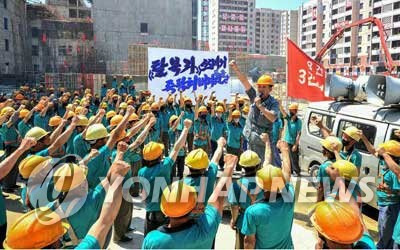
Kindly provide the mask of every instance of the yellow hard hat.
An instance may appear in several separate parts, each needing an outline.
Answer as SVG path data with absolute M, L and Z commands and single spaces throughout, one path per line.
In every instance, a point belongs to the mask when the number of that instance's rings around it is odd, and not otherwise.
M 240 105 L 241 104 L 244 104 L 245 103 L 245 99 L 242 97 L 240 97 L 238 101 Z
M 117 141 L 120 141 L 126 138 L 127 134 L 126 130 L 124 130 L 121 132 L 120 133 L 117 138 Z M 111 134 L 114 133 L 115 130 L 114 129 L 111 133 Z
M 217 106 L 215 110 L 215 112 L 218 112 L 223 113 L 224 112 L 224 108 L 221 106 Z
M 5 108 L 1 109 L 0 115 L 2 116 L 8 113 L 15 112 L 15 109 L 11 107 L 3 107 Z
M 207 108 L 205 106 L 201 106 L 198 111 L 199 113 L 208 112 Z
M 69 111 L 67 115 L 67 119 L 74 117 L 76 115 L 73 111 Z
M 182 181 L 177 181 L 171 184 L 171 188 L 167 187 L 163 190 L 160 207 L 162 212 L 168 217 L 175 218 L 181 217 L 186 215 L 190 213 L 196 206 L 197 200 L 197 196 L 195 188 L 186 184 Z
M 103 124 L 99 123 L 101 124 L 94 124 L 88 127 L 85 140 L 89 141 L 96 140 L 108 137 L 109 135 L 106 128 L 105 128 Z
M 263 75 L 258 79 L 257 84 L 258 85 L 266 85 L 273 86 L 274 84 L 272 77 L 269 75 Z
M 122 102 L 119 107 L 119 108 L 123 109 L 127 109 L 128 105 L 126 102 Z
M 342 244 L 351 244 L 358 241 L 362 236 L 364 231 L 363 224 L 361 220 L 360 214 L 355 211 L 348 203 L 341 202 L 334 200 L 329 200 L 320 202 L 315 205 L 313 213 L 310 219 L 313 225 L 320 234 L 331 241 Z
M 163 153 L 164 147 L 164 145 L 156 142 L 150 142 L 144 147 L 143 152 L 143 159 L 147 161 L 150 161 L 158 159 Z
M 118 98 L 120 96 L 118 94 L 114 94 L 113 93 L 112 98 Z
M 83 106 L 83 105 L 87 104 L 87 99 L 86 98 L 82 98 L 79 103 L 79 104 Z
M 89 122 L 88 118 L 86 116 L 82 115 L 78 115 L 79 121 L 77 122 L 77 126 L 88 126 Z
M 209 161 L 207 153 L 202 149 L 200 148 L 198 149 L 193 150 L 186 156 L 185 161 L 185 165 L 186 165 L 191 169 L 200 170 L 208 168 L 209 164 Z
M 155 102 L 151 104 L 151 110 L 154 111 L 158 111 L 160 108 L 159 104 Z
M 265 191 L 268 191 L 277 192 L 283 189 L 285 185 L 285 178 L 284 180 L 282 169 L 274 166 L 272 165 L 268 165 L 257 171 L 256 176 L 256 181 L 257 185 Z
M 109 105 L 105 102 L 102 102 L 101 104 L 101 108 L 106 109 L 108 106 Z
M 245 168 L 249 168 L 258 166 L 261 162 L 261 160 L 258 155 L 258 154 L 253 151 L 249 150 L 247 150 L 240 155 L 239 165 Z
M 353 126 L 349 126 L 351 127 L 347 127 L 344 131 L 343 129 L 343 133 L 344 133 L 353 139 L 358 142 L 361 138 L 361 136 L 359 134 L 359 129 Z
M 293 103 L 289 105 L 288 109 L 291 110 L 298 110 L 299 106 L 298 103 Z
M 116 112 L 112 110 L 110 112 L 109 110 L 106 114 L 106 119 L 109 119 L 115 116 L 116 114 Z
M 30 112 L 28 109 L 21 109 L 19 113 L 19 118 L 22 119 L 26 117 Z
M 191 98 L 187 97 L 185 97 L 184 100 L 185 104 L 187 102 L 193 103 L 192 102 Z
M 242 112 L 246 114 L 249 113 L 249 106 L 245 106 L 242 111 L 244 111 Z
M 347 180 L 350 180 L 358 177 L 358 171 L 356 166 L 352 163 L 346 160 L 338 160 L 332 164 L 332 168 L 333 167 L 339 170 L 339 175 Z
M 169 103 L 172 103 L 174 100 L 173 96 L 169 96 L 167 100 Z
M 51 127 L 55 127 L 60 125 L 62 121 L 62 118 L 59 116 L 54 116 L 49 119 L 49 124 L 47 124 Z
M 232 114 L 232 117 L 240 117 L 241 115 L 240 111 L 236 110 L 234 110 Z
M 25 179 L 29 178 L 29 177 L 34 169 L 40 164 L 50 158 L 46 157 L 38 156 L 34 155 L 32 155 L 27 157 L 19 163 L 19 171 L 22 177 Z
M 146 104 L 144 106 L 143 104 L 142 111 L 150 111 L 151 110 L 150 105 Z
M 73 107 L 73 105 L 71 104 L 69 104 L 65 107 L 68 109 L 72 109 Z M 77 111 L 77 113 L 78 113 L 78 112 Z
M 59 192 L 66 192 L 72 190 L 80 185 L 86 180 L 86 176 L 87 170 L 86 168 L 72 163 L 65 163 L 60 167 L 56 170 L 53 176 L 54 184 L 54 189 Z
M 80 114 L 83 110 L 84 108 L 81 106 L 79 106 L 75 108 L 75 112 L 76 114 Z
M 123 119 L 123 116 L 121 115 L 116 115 L 113 117 L 112 118 L 110 122 L 110 127 L 114 127 L 118 125 Z
M 169 124 L 171 125 L 174 121 L 178 119 L 178 116 L 176 115 L 172 115 L 169 120 Z
M 39 127 L 33 127 L 26 133 L 25 138 L 33 137 L 36 141 L 38 141 L 49 134 L 49 132 L 48 132 L 43 129 Z
M 50 245 L 57 241 L 65 234 L 67 230 L 63 224 L 60 216 L 49 208 L 45 207 L 41 207 L 24 214 L 17 219 L 14 224 L 10 227 L 3 245 L 5 249 L 40 249 Z
M 400 142 L 394 140 L 390 140 L 388 141 L 383 143 L 379 145 L 379 148 L 383 148 L 385 151 L 387 153 L 392 156 L 396 157 L 400 157 Z
M 333 145 L 339 145 L 338 150 L 341 151 L 343 146 L 341 141 L 336 137 L 332 136 L 328 136 L 327 138 L 321 140 L 320 142 L 323 147 L 332 152 L 334 151 L 334 149 Z
M 138 115 L 135 113 L 134 113 L 131 115 L 130 116 L 128 120 L 129 122 L 134 121 L 138 121 L 139 119 Z

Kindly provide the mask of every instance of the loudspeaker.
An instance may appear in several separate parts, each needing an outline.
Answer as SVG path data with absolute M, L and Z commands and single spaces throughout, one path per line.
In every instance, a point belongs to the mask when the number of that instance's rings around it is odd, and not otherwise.
M 396 104 L 400 103 L 400 79 L 389 76 L 379 75 L 371 75 L 366 86 L 367 102 L 380 106 L 386 106 L 392 104 Z
M 259 71 L 261 70 L 257 67 L 254 67 L 256 68 L 251 69 L 248 74 L 249 74 L 249 75 L 252 79 L 253 83 L 256 83 L 261 76 L 263 74 Z
M 362 88 L 362 83 L 358 81 L 354 81 L 350 78 L 348 78 L 334 74 L 328 74 L 325 85 L 325 96 L 330 97 L 336 98 L 340 97 L 344 97 L 345 99 L 352 100 L 361 92 Z

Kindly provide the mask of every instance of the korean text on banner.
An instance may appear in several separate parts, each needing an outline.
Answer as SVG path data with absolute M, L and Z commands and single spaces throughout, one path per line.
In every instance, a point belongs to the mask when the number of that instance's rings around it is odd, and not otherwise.
M 157 97 L 167 97 L 169 93 L 175 94 L 181 91 L 187 96 L 193 99 L 194 96 L 193 92 L 206 96 L 210 96 L 213 90 L 217 98 L 221 100 L 230 98 L 229 83 L 229 61 L 227 52 L 214 52 L 183 50 L 156 48 L 148 48 L 148 89 Z
M 304 52 L 299 48 L 297 47 L 295 43 L 288 39 L 287 42 L 288 53 L 287 58 L 287 86 L 288 96 L 293 98 L 300 99 L 304 99 L 310 101 L 317 101 L 330 100 L 330 98 L 325 97 L 324 92 L 326 73 L 324 67 L 311 58 Z

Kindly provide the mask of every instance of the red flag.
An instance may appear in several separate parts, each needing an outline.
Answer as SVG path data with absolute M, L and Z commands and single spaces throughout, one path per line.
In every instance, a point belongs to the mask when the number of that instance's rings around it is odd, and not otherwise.
M 298 99 L 304 99 L 310 101 L 317 101 L 330 100 L 330 98 L 325 97 L 324 93 L 326 73 L 325 68 L 310 57 L 303 51 L 293 42 L 289 39 L 287 39 L 287 46 L 288 50 L 287 59 L 288 63 L 287 68 L 287 86 L 288 96 Z
M 42 36 L 42 42 L 45 43 L 47 42 L 47 37 L 46 33 L 43 33 Z

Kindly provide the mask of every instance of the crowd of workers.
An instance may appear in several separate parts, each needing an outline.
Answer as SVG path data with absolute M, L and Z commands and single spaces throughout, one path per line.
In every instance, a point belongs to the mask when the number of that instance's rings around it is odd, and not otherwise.
M 136 92 L 133 82 L 126 77 L 122 86 L 114 80 L 111 89 L 104 85 L 99 95 L 94 95 L 90 90 L 70 92 L 63 89 L 34 89 L 23 87 L 0 102 L 0 145 L 2 160 L 0 164 L 0 178 L 4 195 L 14 192 L 20 195 L 22 203 L 27 212 L 12 224 L 7 224 L 5 198 L 0 194 L 0 240 L 5 248 L 51 248 L 74 247 L 80 249 L 106 248 L 111 239 L 115 242 L 127 242 L 133 240 L 129 235 L 134 204 L 127 197 L 142 196 L 145 210 L 143 249 L 176 248 L 209 249 L 214 247 L 218 227 L 221 222 L 225 201 L 229 203 L 231 211 L 231 227 L 236 233 L 235 248 L 294 248 L 291 234 L 294 215 L 295 191 L 291 181 L 291 175 L 301 176 L 298 153 L 302 121 L 297 117 L 298 105 L 293 103 L 285 110 L 280 101 L 270 95 L 274 84 L 271 76 L 263 75 L 252 85 L 233 60 L 230 65 L 244 86 L 248 98 L 235 96 L 231 102 L 216 99 L 214 93 L 209 96 L 196 95 L 194 101 L 181 93 L 156 100 L 149 91 Z M 375 149 L 359 129 L 352 127 L 345 128 L 342 138 L 335 138 L 322 122 L 315 117 L 313 121 L 324 135 L 321 146 L 326 161 L 321 165 L 318 175 L 318 200 L 309 216 L 318 236 L 316 248 L 398 248 L 400 243 L 400 221 L 398 217 L 400 208 L 399 177 L 400 143 L 393 139 Z M 379 208 L 379 240 L 376 246 L 365 225 L 361 213 L 361 192 L 357 181 L 363 161 L 354 144 L 361 140 L 369 151 L 380 159 L 381 171 L 378 177 L 376 194 Z M 235 171 L 241 175 L 237 181 L 231 178 Z

